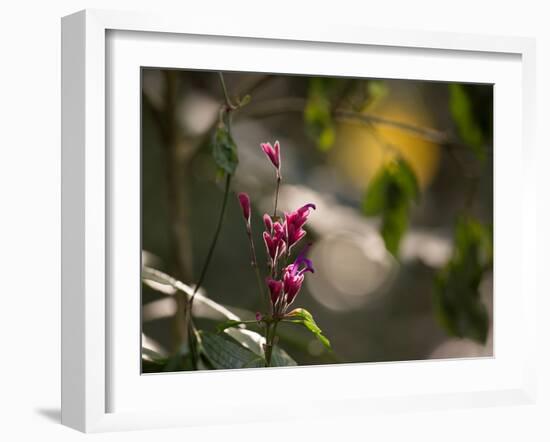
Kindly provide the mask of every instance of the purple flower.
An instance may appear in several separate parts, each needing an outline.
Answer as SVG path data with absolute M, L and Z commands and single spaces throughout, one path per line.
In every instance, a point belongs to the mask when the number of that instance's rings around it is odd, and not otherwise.
M 256 321 L 260 322 L 261 321 L 263 317 L 261 313 L 260 312 L 256 312 L 255 316 L 256 320 Z
M 290 213 L 285 213 L 285 221 L 287 244 L 288 250 L 305 236 L 306 232 L 302 228 L 307 221 L 312 209 L 315 211 L 316 207 L 313 203 L 309 203 Z
M 280 145 L 278 141 L 275 141 L 274 146 L 267 142 L 265 143 L 261 143 L 261 147 L 263 151 L 267 156 L 279 173 L 280 171 Z
M 283 280 L 283 290 L 286 296 L 285 300 L 286 302 L 286 306 L 289 306 L 294 300 L 301 288 L 304 278 L 304 273 L 309 272 L 314 273 L 314 269 L 311 260 L 305 257 L 309 244 L 300 254 L 293 263 L 284 269 Z
M 270 278 L 267 279 L 267 284 L 270 294 L 270 298 L 273 305 L 275 305 L 279 299 L 280 298 L 283 287 L 283 283 L 280 281 L 275 280 Z
M 245 221 L 246 221 L 248 225 L 250 223 L 251 209 L 250 199 L 247 193 L 239 193 L 238 196 L 239 201 Z
M 263 237 L 267 252 L 273 264 L 281 255 L 285 253 L 286 249 L 285 234 L 285 230 L 283 226 L 279 222 L 271 223 L 271 228 L 270 232 L 265 231 L 263 234 Z M 266 218 L 264 215 L 264 223 L 267 223 Z

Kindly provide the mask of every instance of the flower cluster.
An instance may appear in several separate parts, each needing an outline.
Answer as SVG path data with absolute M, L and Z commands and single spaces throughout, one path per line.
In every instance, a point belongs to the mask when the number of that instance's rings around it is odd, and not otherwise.
M 316 209 L 315 205 L 311 203 L 306 204 L 291 213 L 284 213 L 283 217 L 277 216 L 278 183 L 281 179 L 280 145 L 277 140 L 273 146 L 269 143 L 262 143 L 261 148 L 275 168 L 277 176 L 277 187 L 275 199 L 275 208 L 273 216 L 264 213 L 263 220 L 265 228 L 263 235 L 263 239 L 268 260 L 268 275 L 265 281 L 268 289 L 272 317 L 279 318 L 283 316 L 294 301 L 300 290 L 304 280 L 305 273 L 314 271 L 311 260 L 306 258 L 307 246 L 291 264 L 287 264 L 291 256 L 291 252 L 298 242 L 303 239 L 306 234 L 304 227 L 312 211 Z M 251 234 L 250 215 L 251 211 L 249 198 L 247 194 L 241 192 L 238 197 L 246 224 L 253 256 L 253 265 L 257 268 L 257 263 L 254 248 L 254 244 Z

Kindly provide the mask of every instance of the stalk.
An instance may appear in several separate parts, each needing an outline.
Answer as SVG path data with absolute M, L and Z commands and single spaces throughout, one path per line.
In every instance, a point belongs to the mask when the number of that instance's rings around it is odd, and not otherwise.
M 277 211 L 278 201 L 279 191 L 281 179 L 279 172 L 277 172 L 277 179 L 275 196 L 274 211 L 273 218 L 275 218 L 276 220 L 277 215 Z
M 256 254 L 255 247 L 252 235 L 251 227 L 248 222 L 246 227 L 247 233 L 251 250 L 251 264 L 255 272 L 256 277 L 261 301 L 265 308 L 268 308 L 265 304 L 266 300 L 266 295 L 264 289 L 264 285 L 263 285 Z

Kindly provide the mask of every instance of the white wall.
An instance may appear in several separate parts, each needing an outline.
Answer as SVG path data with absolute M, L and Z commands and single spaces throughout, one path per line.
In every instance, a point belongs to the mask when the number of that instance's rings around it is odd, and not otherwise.
M 0 72 L 0 148 L 3 156 L 0 162 L 0 277 L 0 439 L 5 440 L 82 440 L 85 436 L 59 425 L 60 285 L 60 17 L 85 7 L 136 10 L 168 10 L 183 14 L 225 15 L 237 27 L 242 20 L 258 20 L 270 27 L 289 17 L 317 26 L 332 22 L 381 27 L 537 36 L 539 149 L 547 148 L 545 122 L 549 122 L 550 33 L 543 1 L 527 0 L 512 2 L 457 0 L 451 2 L 421 0 L 376 2 L 341 0 L 334 2 L 304 2 L 281 0 L 270 2 L 249 2 L 234 0 L 204 2 L 123 0 L 77 0 L 37 1 L 22 0 L 3 4 L 0 10 L 0 41 L 2 64 Z M 535 406 L 429 412 L 369 417 L 362 422 L 346 420 L 224 427 L 201 429 L 95 435 L 95 440 L 148 440 L 152 438 L 187 440 L 254 440 L 295 440 L 302 438 L 324 440 L 443 440 L 550 440 L 547 422 L 550 410 L 550 353 L 546 338 L 550 333 L 544 312 L 549 310 L 549 282 L 540 280 L 539 284 L 540 302 L 539 326 L 541 351 L 539 365 L 541 375 L 539 403 Z M 541 204 L 546 200 L 539 213 L 539 226 L 550 226 L 547 198 L 550 181 L 543 158 L 550 161 L 548 153 L 541 153 L 538 162 Z M 547 259 L 541 247 L 538 258 L 532 257 L 542 273 Z M 539 228 L 539 242 L 548 247 L 549 235 Z

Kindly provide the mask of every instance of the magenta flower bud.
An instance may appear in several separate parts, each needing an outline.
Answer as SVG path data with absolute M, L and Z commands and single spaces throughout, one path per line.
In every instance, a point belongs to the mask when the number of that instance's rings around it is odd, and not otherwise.
M 270 298 L 273 305 L 275 305 L 279 299 L 280 298 L 283 287 L 283 282 L 279 281 L 269 278 L 268 277 L 267 282 L 268 287 L 270 294 Z
M 271 216 L 267 215 L 269 214 L 264 214 L 263 219 L 266 229 L 270 234 L 273 230 L 273 222 Z
M 239 202 L 242 210 L 243 216 L 248 225 L 250 222 L 251 212 L 251 208 L 250 199 L 247 193 L 239 193 L 238 196 Z
M 263 316 L 260 314 L 262 313 L 256 312 L 255 316 L 256 320 L 256 321 L 260 322 L 262 320 Z
M 261 143 L 261 147 L 263 151 L 277 170 L 280 171 L 280 145 L 278 141 L 276 141 L 273 146 L 269 143 Z
M 307 221 L 312 209 L 315 211 L 316 207 L 313 203 L 309 203 L 290 213 L 285 213 L 285 222 L 287 243 L 289 249 L 306 235 L 306 231 L 302 229 L 302 228 Z
M 272 226 L 271 232 L 264 232 L 263 237 L 266 248 L 267 254 L 272 259 L 272 263 L 278 259 L 286 250 L 285 233 L 284 227 L 278 222 L 274 222 Z M 265 223 L 265 216 L 264 221 Z

